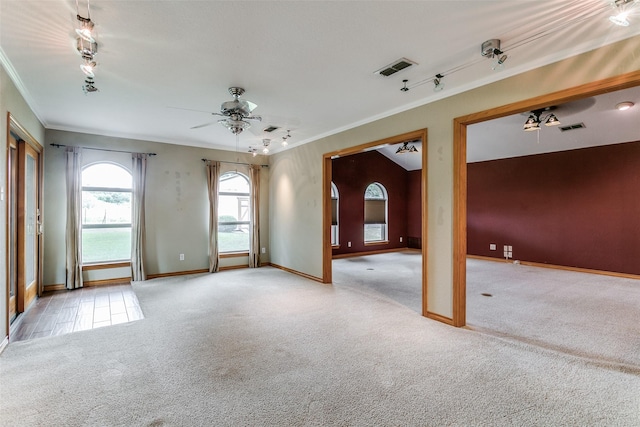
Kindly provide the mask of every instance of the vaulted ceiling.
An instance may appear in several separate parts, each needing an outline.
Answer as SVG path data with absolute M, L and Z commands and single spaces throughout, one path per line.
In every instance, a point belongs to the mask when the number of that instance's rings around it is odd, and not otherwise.
M 640 3 L 625 5 L 632 13 L 630 27 L 614 26 L 608 19 L 617 9 L 608 0 L 388 1 L 90 1 L 98 48 L 95 84 L 99 92 L 83 94 L 84 75 L 78 67 L 82 61 L 76 49 L 77 14 L 87 17 L 87 0 L 32 0 L 0 0 L 0 60 L 37 116 L 47 128 L 239 151 L 262 146 L 263 138 L 271 138 L 273 151 L 282 150 L 280 139 L 291 130 L 290 146 L 312 142 L 319 138 L 610 43 L 640 34 Z M 234 86 L 246 88 L 243 98 L 258 105 L 254 112 L 264 118 L 236 137 L 217 122 L 220 104 L 231 99 L 228 88 Z M 482 42 L 500 38 L 502 51 L 509 56 L 502 71 L 492 71 L 493 60 L 480 55 Z M 374 72 L 403 57 L 417 64 L 386 78 Z M 441 73 L 444 90 L 434 93 L 433 78 Z M 279 128 L 270 134 L 262 130 L 270 124 Z M 211 127 L 191 128 L 212 121 Z

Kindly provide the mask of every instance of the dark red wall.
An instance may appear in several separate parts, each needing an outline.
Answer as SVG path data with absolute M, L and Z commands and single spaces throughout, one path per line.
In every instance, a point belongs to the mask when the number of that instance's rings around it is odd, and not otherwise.
M 468 164 L 468 208 L 467 241 L 469 254 L 499 258 L 503 256 L 503 245 L 513 245 L 513 259 L 527 261 L 624 273 L 640 274 L 640 142 L 634 142 L 555 153 Z M 498 251 L 489 251 L 490 242 L 497 244 Z
M 409 197 L 408 186 L 408 172 L 403 168 L 376 151 L 338 158 L 332 161 L 332 181 L 337 186 L 339 194 L 339 243 L 340 247 L 333 250 L 333 255 L 351 253 L 382 250 L 407 247 L 408 218 L 407 209 L 408 203 L 414 211 L 415 196 Z M 374 182 L 378 182 L 386 187 L 388 195 L 388 234 L 389 244 L 364 246 L 364 193 L 367 186 Z M 418 208 L 420 201 L 420 189 L 418 185 Z M 351 241 L 352 246 L 348 248 L 347 241 Z M 409 228 L 415 229 L 413 222 Z M 399 242 L 401 236 L 404 242 Z

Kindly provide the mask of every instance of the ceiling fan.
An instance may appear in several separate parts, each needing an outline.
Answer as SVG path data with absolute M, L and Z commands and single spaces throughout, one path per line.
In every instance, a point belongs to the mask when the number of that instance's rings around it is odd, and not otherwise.
M 229 87 L 229 93 L 233 96 L 233 100 L 221 103 L 220 112 L 212 112 L 211 114 L 225 117 L 214 122 L 210 122 L 195 126 L 190 129 L 202 128 L 216 123 L 220 123 L 236 135 L 237 135 L 252 125 L 248 120 L 253 120 L 262 121 L 261 117 L 256 115 L 252 115 L 252 111 L 258 106 L 255 103 L 239 98 L 244 94 L 245 90 L 239 87 Z

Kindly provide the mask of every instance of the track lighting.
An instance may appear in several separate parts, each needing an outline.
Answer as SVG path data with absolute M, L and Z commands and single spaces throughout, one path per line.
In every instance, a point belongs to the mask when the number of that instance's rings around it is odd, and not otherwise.
M 94 73 L 93 71 L 96 65 L 97 65 L 96 62 L 87 60 L 86 59 L 85 63 L 80 65 L 81 70 L 89 77 L 93 78 L 94 77 Z
M 271 140 L 269 139 L 263 139 L 263 143 L 264 147 L 262 151 L 265 155 L 269 153 L 269 148 L 268 148 L 270 144 Z
M 407 86 L 408 79 L 404 79 L 402 80 L 404 85 L 403 86 L 400 90 L 404 92 L 406 92 L 410 89 Z
M 496 58 L 492 66 L 492 70 L 501 70 L 504 66 L 504 64 L 508 57 L 500 48 L 500 39 L 490 39 L 481 44 L 481 55 L 488 58 Z
M 638 0 L 616 0 L 611 3 L 616 9 L 616 14 L 609 17 L 610 22 L 614 23 L 614 24 L 619 26 L 626 27 L 630 25 L 629 21 L 627 19 L 630 13 L 630 9 L 629 8 L 633 6 L 628 6 L 626 5 L 638 2 Z
M 283 148 L 284 147 L 288 146 L 288 140 L 291 136 L 290 134 L 290 130 L 287 130 L 287 135 L 283 136 L 282 139 L 283 140 L 281 144 L 282 144 Z
M 557 117 L 552 113 L 547 114 L 546 116 L 542 117 L 540 116 L 549 109 L 540 109 L 532 111 L 525 123 L 523 127 L 523 131 L 539 131 L 541 122 L 544 121 L 545 126 L 549 127 L 559 125 L 561 124 Z
M 97 92 L 99 90 L 98 89 L 95 85 L 92 77 L 87 77 L 84 82 L 84 84 L 82 88 L 85 95 L 89 93 Z
M 256 157 L 257 155 L 257 150 L 255 148 L 249 147 L 249 148 L 248 152 L 252 154 L 253 157 Z
M 438 73 L 435 77 L 433 81 L 434 85 L 434 92 L 438 92 L 443 90 L 444 89 L 444 85 L 442 82 L 442 78 L 444 77 L 442 74 Z

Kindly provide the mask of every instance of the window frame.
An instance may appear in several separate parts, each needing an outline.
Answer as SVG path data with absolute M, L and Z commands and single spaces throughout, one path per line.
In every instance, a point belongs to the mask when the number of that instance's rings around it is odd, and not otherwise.
M 122 223 L 84 223 L 84 214 L 81 223 L 81 241 L 83 241 L 84 230 L 109 229 L 113 229 L 117 228 L 129 230 L 129 252 L 126 258 L 103 259 L 94 261 L 85 261 L 85 245 L 82 245 L 82 258 L 83 270 L 85 270 L 84 266 L 88 266 L 90 270 L 91 267 L 109 265 L 129 265 L 131 257 L 131 248 L 130 248 L 132 228 L 132 222 Z M 97 192 L 110 193 L 127 193 L 130 195 L 129 200 L 130 209 L 132 209 L 133 191 L 133 175 L 131 171 L 124 166 L 118 163 L 109 161 L 99 161 L 85 165 L 82 169 L 82 175 L 90 168 L 102 165 L 109 165 L 121 169 L 128 174 L 131 179 L 131 187 L 108 187 L 86 186 L 81 181 L 81 202 L 84 207 L 85 193 Z
M 364 193 L 364 209 L 363 216 L 364 220 L 363 229 L 363 242 L 365 246 L 370 245 L 383 244 L 388 243 L 388 208 L 389 200 L 388 193 L 385 186 L 378 182 L 372 182 L 366 186 Z M 384 200 L 384 222 L 378 223 L 367 223 L 366 214 L 366 207 L 367 201 L 379 201 Z M 380 225 L 380 239 L 375 239 L 367 240 L 367 231 L 368 227 L 373 225 Z M 368 189 L 372 186 L 376 186 L 381 190 L 382 198 L 372 198 L 366 196 Z
M 331 223 L 331 243 L 332 247 L 340 247 L 339 238 L 339 210 L 340 206 L 339 199 L 339 192 L 337 187 L 333 181 L 331 183 L 331 191 L 332 213 L 333 217 L 333 200 L 335 200 L 335 214 L 336 224 Z
M 220 213 L 218 213 L 218 225 L 217 234 L 219 253 L 220 258 L 228 258 L 238 256 L 244 256 L 249 254 L 250 248 L 251 219 L 250 215 L 251 209 L 251 181 L 248 176 L 243 173 L 236 171 L 228 171 L 220 174 L 220 183 L 224 182 L 222 178 L 226 175 L 240 176 L 247 182 L 249 189 L 247 193 L 232 191 L 229 192 L 221 191 L 219 186 L 218 193 L 218 198 L 217 202 L 220 207 L 220 196 L 233 196 L 245 198 L 247 203 L 246 209 L 249 219 L 245 221 L 228 221 L 220 222 Z M 220 249 L 220 226 L 228 225 L 232 226 L 247 225 L 249 230 L 249 246 L 245 249 L 224 251 Z

